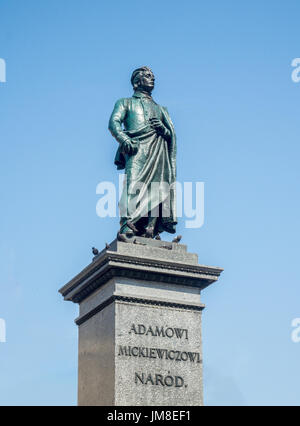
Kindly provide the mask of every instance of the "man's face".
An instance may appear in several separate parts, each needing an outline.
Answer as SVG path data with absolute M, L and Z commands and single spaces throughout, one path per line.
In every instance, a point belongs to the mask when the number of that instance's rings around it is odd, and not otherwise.
M 140 83 L 139 87 L 144 90 L 151 93 L 154 88 L 155 79 L 154 74 L 149 70 L 145 70 L 147 71 L 143 71 L 140 75 Z

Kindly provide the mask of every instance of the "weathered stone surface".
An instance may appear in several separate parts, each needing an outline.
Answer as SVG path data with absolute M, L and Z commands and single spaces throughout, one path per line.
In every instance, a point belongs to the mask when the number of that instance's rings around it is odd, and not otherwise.
M 116 405 L 153 405 L 157 406 L 166 405 L 172 406 L 183 405 L 203 405 L 202 376 L 201 323 L 201 311 L 176 308 L 116 302 L 116 328 L 115 389 L 115 397 Z
M 114 358 L 115 344 L 115 305 L 111 303 L 108 307 L 92 317 L 79 327 L 79 348 L 78 361 L 79 365 L 78 372 L 78 405 L 83 406 L 104 405 L 112 406 L 115 402 L 115 362 Z
M 198 265 L 197 260 L 197 255 L 186 252 L 186 246 L 178 244 L 151 240 L 140 237 L 139 239 L 144 245 L 114 241 L 110 245 L 110 249 L 105 249 L 94 258 L 93 262 L 75 277 L 60 290 L 65 299 L 78 303 L 85 299 L 89 294 L 93 293 L 96 289 L 100 288 L 112 278 L 117 276 L 150 281 L 159 282 L 196 287 L 202 289 L 206 287 L 217 280 L 222 270 L 221 268 Z M 157 247 L 153 246 L 156 242 Z
M 203 405 L 202 378 L 201 314 L 204 307 L 200 299 L 201 290 L 217 280 L 223 269 L 198 265 L 197 255 L 188 253 L 185 245 L 139 238 L 136 244 L 116 241 L 94 258 L 92 263 L 60 290 L 65 299 L 78 303 L 80 307 L 79 317 L 75 320 L 79 327 L 79 362 L 78 401 L 79 405 Z

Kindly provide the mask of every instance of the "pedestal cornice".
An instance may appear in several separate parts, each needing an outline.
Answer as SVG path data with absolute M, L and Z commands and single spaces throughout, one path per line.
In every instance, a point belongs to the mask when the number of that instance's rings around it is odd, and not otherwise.
M 217 281 L 223 269 L 218 267 L 214 267 L 185 262 L 173 259 L 173 254 L 171 250 L 167 251 L 161 248 L 155 249 L 156 253 L 163 250 L 161 258 L 155 257 L 145 256 L 145 249 L 143 246 L 143 256 L 139 255 L 137 246 L 135 255 L 120 253 L 118 251 L 104 250 L 95 258 L 92 263 L 85 268 L 69 282 L 59 290 L 65 299 L 75 303 L 79 303 L 104 284 L 110 279 L 116 277 L 122 277 L 162 283 L 173 284 L 196 287 L 201 290 L 213 283 Z M 126 246 L 130 244 L 118 243 L 118 247 Z

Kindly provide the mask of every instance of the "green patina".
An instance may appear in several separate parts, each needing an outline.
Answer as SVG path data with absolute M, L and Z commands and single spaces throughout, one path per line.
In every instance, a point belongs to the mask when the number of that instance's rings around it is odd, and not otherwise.
M 126 178 L 120 203 L 121 226 L 120 233 L 125 234 L 131 233 L 148 237 L 153 237 L 164 231 L 175 233 L 175 226 L 177 222 L 175 209 L 176 155 L 176 137 L 173 125 L 168 113 L 167 109 L 154 102 L 151 95 L 154 85 L 154 75 L 150 69 L 145 66 L 134 71 L 131 80 L 135 92 L 131 98 L 123 98 L 117 101 L 109 122 L 109 129 L 119 144 L 115 160 L 118 169 L 125 169 Z M 136 228 L 134 233 L 128 223 Z

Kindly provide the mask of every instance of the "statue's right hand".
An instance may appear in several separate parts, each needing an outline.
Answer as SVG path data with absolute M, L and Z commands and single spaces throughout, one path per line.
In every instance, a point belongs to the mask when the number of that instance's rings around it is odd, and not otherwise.
M 121 147 L 121 151 L 125 153 L 125 154 L 132 155 L 135 153 L 136 153 L 136 149 L 133 145 L 131 141 L 128 139 L 123 142 Z

